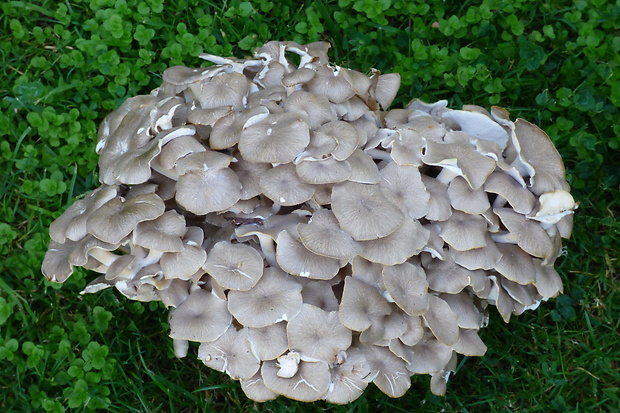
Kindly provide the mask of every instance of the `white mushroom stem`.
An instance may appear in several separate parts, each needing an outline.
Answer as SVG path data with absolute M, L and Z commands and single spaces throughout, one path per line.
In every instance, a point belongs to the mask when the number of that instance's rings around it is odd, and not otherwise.
M 507 202 L 507 200 L 503 197 L 499 195 L 496 196 L 498 197 L 494 200 L 493 204 L 493 208 L 500 208 L 505 206 Z
M 176 357 L 181 358 L 186 357 L 188 352 L 189 346 L 189 342 L 188 340 L 178 339 L 173 339 L 173 343 L 174 353 Z
M 297 373 L 299 364 L 301 359 L 300 354 L 294 351 L 292 351 L 284 355 L 277 358 L 277 364 L 279 369 L 276 376 L 283 378 L 291 378 Z
M 448 184 L 455 178 L 462 175 L 458 173 L 450 168 L 444 167 L 438 175 L 437 175 L 436 179 L 441 182 L 447 185 Z
M 96 259 L 104 265 L 108 267 L 115 261 L 119 258 L 119 256 L 109 251 L 104 250 L 100 248 L 93 248 L 87 253 L 91 256 Z
M 392 159 L 390 152 L 382 150 L 375 148 L 370 148 L 363 150 L 374 159 L 376 159 L 390 162 Z
M 276 249 L 274 240 L 269 236 L 264 234 L 258 233 L 252 234 L 258 237 L 261 249 L 269 265 L 273 267 L 278 267 L 276 256 Z
M 149 265 L 154 264 L 159 262 L 163 254 L 163 252 L 155 250 L 149 250 L 148 255 L 144 258 L 140 260 L 139 261 L 139 266 L 141 267 L 145 267 Z

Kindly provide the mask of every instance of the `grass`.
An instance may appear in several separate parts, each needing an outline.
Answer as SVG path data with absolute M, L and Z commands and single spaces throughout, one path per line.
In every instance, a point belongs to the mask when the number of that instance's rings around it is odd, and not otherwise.
M 543 2 L 358 0 L 276 1 L 90 0 L 45 1 L 6 1 L 0 7 L 0 59 L 4 74 L 0 82 L 0 372 L 0 410 L 4 412 L 50 412 L 104 410 L 115 412 L 430 412 L 453 411 L 476 412 L 604 412 L 620 410 L 620 308 L 618 264 L 620 229 L 616 216 L 620 211 L 619 111 L 620 101 L 620 42 L 615 34 L 620 27 L 620 4 L 604 0 Z M 265 40 L 332 41 L 331 58 L 339 64 L 365 71 L 372 67 L 402 74 L 403 82 L 395 108 L 416 97 L 429 101 L 446 98 L 454 108 L 466 103 L 487 106 L 498 104 L 546 129 L 564 158 L 574 197 L 580 202 L 572 238 L 565 242 L 566 255 L 556 264 L 565 284 L 564 294 L 505 324 L 492 308 L 490 326 L 480 333 L 489 349 L 483 358 L 461 359 L 444 398 L 431 395 L 427 377 L 416 377 L 406 397 L 389 399 L 372 386 L 352 405 L 304 404 L 281 399 L 260 405 L 246 400 L 238 384 L 205 367 L 193 356 L 180 360 L 174 359 L 162 305 L 131 302 L 108 290 L 83 297 L 77 294 L 92 275 L 78 270 L 63 287 L 45 283 L 39 268 L 48 243 L 48 225 L 81 194 L 97 186 L 95 142 L 98 123 L 127 97 L 147 92 L 157 86 L 164 68 L 177 64 L 200 66 L 199 52 L 243 57 Z

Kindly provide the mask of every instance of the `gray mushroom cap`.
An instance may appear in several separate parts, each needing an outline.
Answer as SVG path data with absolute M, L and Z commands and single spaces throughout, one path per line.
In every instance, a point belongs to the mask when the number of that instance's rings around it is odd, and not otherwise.
M 309 304 L 303 304 L 300 312 L 292 319 L 287 323 L 287 333 L 289 344 L 289 348 L 298 352 L 301 356 L 302 360 L 315 361 L 323 361 L 329 364 L 334 363 L 339 352 L 347 349 L 351 345 L 352 333 L 349 329 L 342 325 L 339 319 L 336 311 L 328 312 Z
M 386 289 L 390 296 L 398 306 L 410 316 L 417 316 L 425 314 L 429 308 L 429 302 L 428 285 L 424 271 L 421 267 L 406 262 L 402 264 L 392 266 L 388 266 L 383 269 L 383 279 Z
M 165 212 L 159 217 L 151 221 L 143 221 L 138 223 L 133 233 L 132 240 L 134 244 L 142 246 L 149 249 L 153 249 L 164 252 L 180 252 L 183 248 L 183 244 L 181 237 L 186 233 L 185 218 L 174 210 L 170 210 Z
M 515 130 L 515 137 L 520 147 L 520 159 L 534 169 L 534 174 L 530 177 L 532 192 L 536 195 L 540 195 L 545 192 L 559 189 L 568 190 L 568 184 L 565 179 L 565 169 L 560 155 L 547 134 L 535 125 L 522 119 L 518 119 L 514 124 Z
M 215 244 L 209 252 L 203 267 L 219 284 L 226 289 L 240 290 L 245 291 L 253 288 L 263 275 L 263 260 L 259 253 L 253 248 L 244 244 L 234 244 L 224 241 Z
M 259 122 L 244 128 L 241 134 L 238 147 L 242 156 L 246 161 L 253 162 L 284 163 L 292 162 L 298 154 L 304 150 L 310 141 L 309 126 L 294 113 L 269 114 Z
M 341 363 L 337 363 L 330 368 L 331 376 L 331 381 L 328 392 L 323 397 L 327 402 L 337 404 L 347 404 L 358 398 L 363 392 L 372 378 L 370 366 L 366 358 L 358 348 L 352 347 L 346 351 L 345 360 Z
M 273 360 L 277 358 L 288 350 L 288 339 L 286 331 L 286 327 L 287 323 L 285 321 L 259 328 L 248 328 L 248 339 L 252 349 L 252 352 L 261 360 Z
M 281 231 L 276 240 L 277 245 L 276 258 L 279 265 L 286 272 L 306 278 L 325 280 L 330 280 L 337 274 L 340 268 L 338 260 L 312 253 L 288 231 Z
M 375 185 L 369 185 L 350 182 L 344 182 L 334 186 L 332 194 L 332 210 L 342 229 L 349 233 L 354 239 L 359 241 L 377 239 L 388 235 L 395 231 L 404 219 L 404 215 L 398 207 L 384 197 L 379 187 Z
M 248 339 L 248 329 L 244 328 L 238 331 L 232 324 L 224 334 L 214 341 L 210 342 L 201 343 L 198 352 L 198 357 L 206 365 L 216 370 L 224 372 L 234 379 L 249 379 L 259 371 L 260 367 L 260 360 L 252 353 Z
M 370 366 L 372 381 L 380 390 L 389 396 L 394 398 L 403 396 L 411 385 L 410 374 L 406 367 L 406 362 L 392 353 L 388 348 L 376 346 L 358 346 L 366 358 Z
M 87 220 L 91 212 L 98 209 L 104 204 L 117 196 L 118 192 L 118 185 L 109 186 L 105 184 L 86 194 L 84 198 L 77 201 L 73 204 L 60 216 L 50 225 L 50 235 L 51 239 L 59 243 L 64 243 L 66 239 L 77 241 L 81 239 L 87 235 Z
M 310 251 L 316 254 L 328 257 L 340 259 L 347 259 L 352 258 L 357 255 L 362 251 L 362 245 L 351 237 L 351 235 L 340 228 L 337 220 L 332 211 L 325 209 L 319 209 L 313 213 L 312 217 L 307 224 L 299 224 L 297 228 L 302 244 Z
M 171 328 L 170 337 L 176 339 L 184 339 L 192 341 L 205 342 L 209 342 L 214 341 L 225 333 L 231 324 L 232 318 L 226 307 L 226 301 L 220 299 L 205 290 L 198 289 L 191 292 L 188 298 L 181 304 L 171 312 L 169 323 Z
M 290 276 L 275 267 L 265 268 L 263 276 L 255 286 L 248 291 L 230 291 L 228 295 L 228 308 L 231 314 L 244 326 L 258 328 L 267 326 L 285 320 L 290 320 L 298 314 L 302 307 L 301 285 Z
M 113 244 L 120 243 L 121 240 L 130 234 L 139 222 L 156 219 L 164 213 L 165 207 L 163 201 L 156 194 L 145 194 L 129 199 L 118 197 L 111 199 L 90 215 L 87 220 L 87 226 L 88 232 L 103 241 Z
M 294 375 L 288 378 L 279 377 L 277 373 L 280 369 L 276 361 L 265 361 L 262 366 L 261 373 L 265 386 L 274 392 L 299 401 L 310 402 L 318 400 L 327 392 L 330 382 L 330 374 L 328 365 L 323 362 L 309 362 L 301 361 L 297 371 Z
M 314 187 L 311 185 L 302 181 L 297 175 L 294 164 L 279 165 L 263 173 L 259 181 L 259 185 L 262 193 L 278 204 L 285 206 L 292 206 L 304 203 L 310 199 L 314 193 Z
M 353 277 L 346 277 L 345 284 L 338 314 L 343 325 L 355 331 L 363 331 L 371 327 L 373 321 L 391 313 L 391 307 L 381 294 L 378 289 L 367 284 Z

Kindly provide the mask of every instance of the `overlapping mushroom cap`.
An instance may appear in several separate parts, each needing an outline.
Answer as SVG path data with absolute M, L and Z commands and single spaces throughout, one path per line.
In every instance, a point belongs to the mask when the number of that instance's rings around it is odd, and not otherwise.
M 562 238 L 570 236 L 575 202 L 570 195 L 561 159 L 545 132 L 525 120 L 511 121 L 505 109 L 468 106 L 461 110 L 448 110 L 446 101 L 429 104 L 414 99 L 406 108 L 387 110 L 398 92 L 400 75 L 372 72 L 370 76 L 327 63 L 328 43 L 269 42 L 255 52 L 254 60 L 201 55 L 216 65 L 204 68 L 171 67 L 163 73 L 163 84 L 149 95 L 130 98 L 100 125 L 97 147 L 102 185 L 71 206 L 50 228 L 51 242 L 41 270 L 50 281 L 64 282 L 78 265 L 102 274 L 83 290 L 85 294 L 113 286 L 130 299 L 145 301 L 161 300 L 170 309 L 170 333 L 177 356 L 186 356 L 190 341 L 200 343 L 198 357 L 208 366 L 241 381 L 241 387 L 251 399 L 262 401 L 284 396 L 307 402 L 321 399 L 345 404 L 359 397 L 371 381 L 392 398 L 405 395 L 414 374 L 431 374 L 431 391 L 442 395 L 458 354 L 481 357 L 487 349 L 477 333 L 488 322 L 487 305 L 495 305 L 505 321 L 562 292 L 562 281 L 552 266 L 560 254 Z

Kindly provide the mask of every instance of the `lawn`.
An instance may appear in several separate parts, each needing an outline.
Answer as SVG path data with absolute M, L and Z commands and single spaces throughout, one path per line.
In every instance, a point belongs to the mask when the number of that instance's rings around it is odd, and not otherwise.
M 0 197 L 0 412 L 108 411 L 113 412 L 481 412 L 620 412 L 620 224 L 615 217 L 620 213 L 620 2 L 602 0 L 554 1 L 349 0 L 279 1 L 91 0 L 44 1 L 4 1 L 0 6 Z M 168 334 L 167 312 L 162 304 L 131 302 L 110 289 L 81 297 L 78 293 L 95 275 L 79 268 L 63 286 L 46 282 L 39 269 L 48 244 L 50 223 L 80 196 L 98 186 L 96 144 L 98 123 L 130 96 L 147 93 L 161 83 L 162 72 L 171 65 L 201 66 L 200 53 L 244 57 L 268 40 L 293 40 L 302 44 L 322 40 L 331 42 L 330 58 L 334 63 L 368 73 L 373 68 L 402 75 L 400 92 L 392 107 L 402 107 L 415 97 L 430 102 L 446 98 L 453 109 L 466 104 L 501 107 L 544 128 L 564 159 L 574 198 L 579 202 L 574 229 L 556 266 L 564 282 L 564 293 L 505 324 L 495 309 L 490 307 L 490 325 L 480 333 L 489 350 L 483 358 L 461 357 L 445 398 L 431 395 L 428 376 L 414 376 L 410 391 L 400 399 L 389 399 L 372 384 L 352 405 L 336 406 L 322 402 L 305 404 L 281 398 L 262 404 L 247 400 L 237 382 L 202 365 L 191 348 L 189 357 L 176 360 Z

